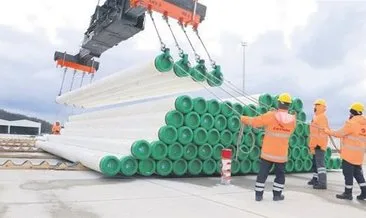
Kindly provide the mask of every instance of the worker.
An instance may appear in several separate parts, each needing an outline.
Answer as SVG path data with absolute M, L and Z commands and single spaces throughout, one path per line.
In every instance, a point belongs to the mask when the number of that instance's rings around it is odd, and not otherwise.
M 54 125 L 52 127 L 52 134 L 59 135 L 60 135 L 61 127 L 60 122 L 58 121 L 56 121 Z
M 285 183 L 285 164 L 288 159 L 288 143 L 291 135 L 295 129 L 296 123 L 296 116 L 289 114 L 288 110 L 292 102 L 292 98 L 288 93 L 284 93 L 278 96 L 278 110 L 272 110 L 262 115 L 255 117 L 241 116 L 242 123 L 255 127 L 265 127 L 265 132 L 261 152 L 261 156 L 260 169 L 256 180 L 255 191 L 255 197 L 256 201 L 262 201 L 265 187 L 265 183 L 272 165 L 275 165 L 275 178 L 273 186 L 273 201 L 279 201 L 284 200 L 284 196 L 282 193 Z
M 313 177 L 308 183 L 308 185 L 313 185 L 313 189 L 327 189 L 327 179 L 325 163 L 325 153 L 328 143 L 328 135 L 324 131 L 325 128 L 329 128 L 328 121 L 327 117 L 325 113 L 326 109 L 326 101 L 323 99 L 317 99 L 314 103 L 314 115 L 310 125 L 310 140 L 309 145 L 310 151 L 313 156 L 313 164 L 312 168 L 313 172 Z
M 350 107 L 350 114 L 349 118 L 341 129 L 337 131 L 333 131 L 329 129 L 325 129 L 325 133 L 338 138 L 341 138 L 341 148 L 340 153 L 342 160 L 342 169 L 345 180 L 345 191 L 341 194 L 337 194 L 335 198 L 341 199 L 345 199 L 352 200 L 353 178 L 355 178 L 359 185 L 361 189 L 361 194 L 356 199 L 362 200 L 366 200 L 366 186 L 365 179 L 363 175 L 362 167 L 364 156 L 366 141 L 366 118 L 362 114 L 364 110 L 364 105 L 358 102 L 354 102 Z

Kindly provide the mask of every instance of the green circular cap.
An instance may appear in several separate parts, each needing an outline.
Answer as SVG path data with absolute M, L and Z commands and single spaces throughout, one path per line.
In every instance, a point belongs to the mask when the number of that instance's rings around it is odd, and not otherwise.
M 198 157 L 203 160 L 206 160 L 212 157 L 213 153 L 213 149 L 209 144 L 205 144 L 201 146 L 198 149 Z
M 260 150 L 256 145 L 252 150 L 250 154 L 249 155 L 249 159 L 253 161 L 258 159 L 260 156 Z
M 312 160 L 307 158 L 308 159 L 304 159 L 304 164 L 303 162 L 304 167 L 304 171 L 309 172 L 312 170 Z
M 122 157 L 120 160 L 120 172 L 125 176 L 132 176 L 136 174 L 138 169 L 138 161 L 132 156 L 125 156 L 127 157 Z
M 225 148 L 233 150 L 232 151 L 232 157 L 235 157 L 236 156 L 236 152 L 237 152 L 236 146 L 232 145 L 230 145 Z
M 301 111 L 297 114 L 297 119 L 303 122 L 307 121 L 306 120 L 306 116 L 305 112 Z
M 201 115 L 205 113 L 206 113 L 207 109 L 207 103 L 205 99 L 201 97 L 198 97 L 193 99 L 193 110 L 199 114 Z
M 190 160 L 188 164 L 188 172 L 192 175 L 197 175 L 201 173 L 203 166 L 202 161 L 198 159 L 192 159 L 194 160 Z
M 198 128 L 200 124 L 200 117 L 198 113 L 194 112 L 189 112 L 189 113 L 185 115 L 184 121 L 184 125 L 188 126 L 189 128 L 194 129 Z
M 181 95 L 183 96 L 179 96 L 175 101 L 175 106 L 176 110 L 180 111 L 181 113 L 186 114 L 192 111 L 193 109 L 193 101 L 190 97 L 186 95 Z
M 300 147 L 304 147 L 306 142 L 306 141 L 304 136 L 298 136 L 298 146 Z
M 297 136 L 294 134 L 292 134 L 289 140 L 289 143 L 290 147 L 294 147 L 298 146 L 299 141 Z
M 310 150 L 309 152 L 309 147 L 306 146 L 305 148 L 305 146 L 301 148 L 301 158 L 304 159 L 310 158 L 310 153 L 309 155 Z
M 167 145 L 160 141 L 155 141 L 151 143 L 151 157 L 155 160 L 160 160 L 164 159 L 167 155 L 168 151 Z
M 302 160 L 301 159 L 297 159 L 296 161 L 295 159 L 295 164 L 294 168 L 296 172 L 300 172 L 303 171 L 304 167 L 304 164 Z
M 268 108 L 272 106 L 273 102 L 272 96 L 270 94 L 266 93 L 265 93 L 261 95 L 260 94 L 259 101 L 260 105 Z
M 156 167 L 156 171 L 158 175 L 162 176 L 166 176 L 170 174 L 171 173 L 173 169 L 173 165 L 171 161 L 172 160 L 166 159 L 161 160 L 157 161 Z
M 220 135 L 220 143 L 224 145 L 225 146 L 229 146 L 231 143 L 233 139 L 233 137 L 232 133 L 228 130 L 223 130 Z
M 172 144 L 177 141 L 178 137 L 178 133 L 176 128 L 175 127 L 166 125 L 160 128 L 158 134 L 159 140 L 160 140 L 166 144 Z
M 233 108 L 232 110 L 233 106 L 232 103 L 228 101 L 224 101 L 226 102 L 221 103 L 221 114 L 228 118 L 229 117 L 233 116 L 234 115 Z
M 244 144 L 249 146 L 253 146 L 251 145 L 255 144 L 256 137 L 255 136 L 253 133 L 245 133 L 243 139 L 244 137 Z
M 327 158 L 330 158 L 332 154 L 332 151 L 330 147 L 327 147 L 325 155 Z
M 176 62 L 175 63 L 173 67 L 173 70 L 175 74 L 179 77 L 185 77 L 189 76 L 189 73 L 191 69 L 191 65 L 189 61 L 185 58 L 182 58 Z
M 305 136 L 309 136 L 310 134 L 309 124 L 304 124 L 304 134 Z
M 155 63 L 155 67 L 158 71 L 163 72 L 167 72 L 173 69 L 174 61 L 168 49 L 164 53 L 156 57 L 154 63 Z
M 294 148 L 290 148 L 291 154 L 290 154 L 292 159 L 296 160 L 301 158 L 301 149 L 298 147 L 292 147 Z
M 221 71 L 220 66 L 216 66 L 216 68 L 210 72 L 209 71 L 208 77 L 208 81 L 206 82 L 210 85 L 208 86 L 214 87 L 221 86 L 223 84 L 224 80 L 223 75 Z
M 154 160 L 150 159 L 145 159 L 147 160 L 140 160 L 139 162 L 138 173 L 144 176 L 150 176 L 155 173 L 156 168 L 156 164 Z
M 220 139 L 220 134 L 218 130 L 216 129 L 210 129 L 208 132 L 208 138 L 207 142 L 211 145 L 215 145 L 219 143 Z
M 206 80 L 207 70 L 204 64 L 204 60 L 202 60 L 203 63 L 198 64 L 192 68 L 190 70 L 190 75 L 191 75 L 193 80 L 198 82 L 202 82 Z
M 264 128 L 262 127 L 258 128 L 252 128 L 252 132 L 255 134 L 259 134 L 260 132 L 264 132 Z
M 183 150 L 183 155 L 184 159 L 189 160 L 195 159 L 196 158 L 198 154 L 198 150 L 197 146 L 196 146 L 193 144 L 189 144 L 185 146 Z
M 241 115 L 244 113 L 244 108 L 241 104 L 237 103 L 234 103 L 233 106 L 234 111 L 235 111 Z
M 171 145 L 168 148 L 168 157 L 172 160 L 177 160 L 183 157 L 183 147 L 182 145 L 178 143 L 175 143 Z
M 249 125 L 244 125 L 244 133 L 252 133 L 252 127 Z
M 252 104 L 250 104 L 244 107 L 244 113 L 243 113 L 244 115 L 252 117 L 256 115 L 257 109 L 256 111 L 256 106 Z
M 216 161 L 216 174 L 219 174 L 220 176 L 222 169 L 222 162 L 223 161 L 220 160 Z
M 185 126 L 178 128 L 178 140 L 181 144 L 185 145 L 191 143 L 193 139 L 193 131 L 189 128 Z
M 250 161 L 246 159 L 247 160 L 241 160 L 240 165 L 240 171 L 242 174 L 246 174 L 250 173 L 252 166 L 250 165 L 252 165 L 251 161 Z
M 208 108 L 208 113 L 209 113 L 214 116 L 218 115 L 220 113 L 221 107 L 220 109 L 220 104 L 217 100 L 213 99 L 209 100 L 207 104 Z
M 252 161 L 252 163 L 251 168 L 252 166 L 251 170 L 252 172 L 257 174 L 258 172 L 259 174 L 260 166 L 260 161 L 259 160 L 256 160 Z
M 216 165 L 216 161 L 215 161 L 212 159 L 208 159 L 203 162 L 203 170 L 202 168 L 203 173 L 207 175 L 211 175 L 215 173 L 217 167 Z
M 238 155 L 238 159 L 240 160 L 244 160 L 248 159 L 249 155 L 249 153 L 250 147 L 246 145 L 241 145 L 240 148 L 240 150 L 238 150 L 239 154 Z
M 238 116 L 233 116 L 229 118 L 228 121 L 228 127 L 230 131 L 235 132 L 239 130 L 240 128 L 241 122 Z
M 212 129 L 214 126 L 214 121 L 215 121 L 213 116 L 210 114 L 206 113 L 201 116 L 201 121 L 200 123 L 201 127 L 205 128 L 207 130 Z
M 260 147 L 262 146 L 264 137 L 264 132 L 259 132 L 261 133 L 258 133 L 255 140 L 255 144 Z
M 207 142 L 208 138 L 208 134 L 206 130 L 204 128 L 200 127 L 196 129 L 195 128 L 193 135 L 194 133 L 193 142 L 198 145 L 202 145 Z
M 342 160 L 339 158 L 330 158 L 333 159 L 332 168 L 333 169 L 340 169 L 342 164 Z
M 275 95 L 273 96 L 272 97 L 272 105 L 274 108 L 278 109 L 278 99 L 279 95 Z
M 239 132 L 235 132 L 233 135 L 231 144 L 236 145 L 238 144 L 239 137 Z M 244 134 L 241 138 L 240 142 L 239 143 L 240 144 L 244 144 L 244 137 L 245 139 Z
M 100 172 L 107 176 L 115 176 L 120 170 L 120 162 L 118 158 L 112 155 L 106 155 L 100 160 L 99 165 Z
M 178 128 L 182 126 L 183 126 L 184 118 L 183 114 L 180 112 L 176 110 L 172 110 L 167 113 L 165 117 L 165 123 L 174 127 Z
M 330 158 L 326 160 L 326 168 L 328 169 L 332 169 L 333 163 L 333 159 Z
M 150 157 L 151 153 L 150 144 L 145 140 L 138 140 L 134 142 L 131 147 L 131 152 L 135 158 L 139 159 L 140 160 L 144 160 Z
M 285 167 L 285 171 L 289 173 L 293 172 L 294 170 L 294 161 L 290 159 L 286 162 Z
M 213 153 L 212 158 L 216 160 L 220 160 L 221 158 L 221 153 L 223 148 L 224 150 L 224 146 L 220 144 L 218 144 L 214 146 L 213 149 Z
M 173 173 L 177 176 L 182 176 L 187 173 L 188 168 L 188 164 L 186 160 L 182 159 L 174 161 L 173 166 Z
M 220 114 L 221 115 L 217 115 L 215 118 L 215 123 L 214 127 L 219 131 L 221 131 L 225 129 L 226 129 L 227 125 L 227 119 L 224 117 L 226 116 L 224 116 Z
M 260 106 L 256 108 L 256 111 L 258 115 L 261 115 L 266 113 L 267 111 L 268 113 L 268 109 L 267 108 L 263 106 Z
M 296 135 L 300 136 L 304 134 L 304 125 L 302 123 L 298 122 L 295 130 Z
M 291 105 L 293 109 L 297 112 L 300 112 L 303 108 L 303 101 L 302 103 L 301 99 L 297 98 L 294 98 L 292 103 Z
M 234 175 L 238 174 L 240 171 L 240 162 L 234 159 L 233 159 L 231 163 L 231 173 Z

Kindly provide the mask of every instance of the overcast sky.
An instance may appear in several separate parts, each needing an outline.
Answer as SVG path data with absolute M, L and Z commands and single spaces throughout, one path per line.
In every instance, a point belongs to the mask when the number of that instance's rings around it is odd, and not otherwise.
M 312 103 L 317 97 L 325 98 L 329 104 L 328 113 L 332 127 L 338 127 L 348 116 L 348 107 L 354 101 L 365 102 L 366 92 L 365 58 L 366 48 L 366 1 L 335 1 L 291 0 L 232 0 L 218 1 L 201 0 L 207 7 L 207 17 L 200 27 L 201 36 L 216 62 L 221 65 L 225 78 L 241 88 L 242 84 L 242 53 L 241 40 L 247 41 L 246 56 L 246 91 L 253 94 L 266 92 L 271 93 L 289 92 L 294 96 L 304 100 L 307 116 L 311 117 Z M 55 50 L 64 51 L 71 53 L 77 52 L 97 1 L 83 0 L 66 0 L 62 1 L 48 0 L 28 0 L 16 1 L 0 0 L 0 108 L 46 119 L 50 121 L 62 118 L 71 113 L 72 109 L 57 105 L 54 100 L 60 87 L 62 71 L 54 67 L 53 56 Z M 95 79 L 99 79 L 103 77 L 132 65 L 137 65 L 151 60 L 159 51 L 159 43 L 154 31 L 151 21 L 147 18 L 145 30 L 129 40 L 122 43 L 102 55 L 100 68 Z M 159 21 L 158 25 L 166 43 L 176 52 L 171 36 L 163 22 Z M 179 28 L 172 22 L 183 48 L 192 55 L 191 50 Z M 193 34 L 188 31 L 202 57 L 206 57 Z M 70 70 L 66 83 L 68 89 L 72 75 Z M 155 17 L 158 21 L 161 15 L 156 14 Z

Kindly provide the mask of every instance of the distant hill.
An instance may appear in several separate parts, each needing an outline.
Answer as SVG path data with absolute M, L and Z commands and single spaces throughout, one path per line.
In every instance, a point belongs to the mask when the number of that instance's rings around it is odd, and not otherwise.
M 51 133 L 52 125 L 52 124 L 48 122 L 38 118 L 30 117 L 20 114 L 13 113 L 0 109 L 0 119 L 11 121 L 18 120 L 24 120 L 22 119 L 30 120 L 35 122 L 39 122 L 42 124 L 41 131 L 43 133 Z

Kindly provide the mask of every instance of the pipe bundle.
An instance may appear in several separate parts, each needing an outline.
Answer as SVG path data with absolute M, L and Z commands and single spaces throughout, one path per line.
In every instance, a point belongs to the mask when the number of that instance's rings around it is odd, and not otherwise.
M 175 98 L 167 98 L 110 109 L 92 112 L 71 116 L 65 126 L 60 135 L 48 136 L 48 140 L 36 142 L 38 146 L 49 152 L 70 160 L 80 162 L 86 166 L 105 175 L 112 176 L 120 174 L 126 176 L 140 175 L 147 176 L 157 175 L 162 176 L 178 176 L 219 175 L 221 170 L 221 151 L 224 147 L 233 149 L 232 171 L 233 175 L 255 174 L 259 172 L 260 152 L 264 133 L 263 129 L 245 126 L 244 135 L 239 144 L 241 149 L 237 151 L 236 146 L 240 128 L 240 117 L 236 112 L 243 115 L 254 116 L 265 113 L 272 108 L 277 108 L 275 102 L 276 97 L 268 94 L 251 96 L 258 100 L 258 104 L 250 104 L 244 97 L 238 100 L 226 99 L 224 103 L 214 99 L 207 99 L 200 97 L 192 98 L 186 95 Z M 308 147 L 308 140 L 309 130 L 308 125 L 299 122 L 289 142 L 289 161 L 286 165 L 286 172 L 311 172 L 312 162 Z M 306 120 L 305 114 L 302 110 L 302 103 L 301 99 L 295 99 L 290 111 L 296 112 L 298 120 Z M 327 153 L 327 169 L 339 169 L 340 159 L 331 157 L 330 149 Z M 248 151 L 254 146 L 250 153 L 241 151 Z M 237 160 L 234 158 L 239 151 Z

